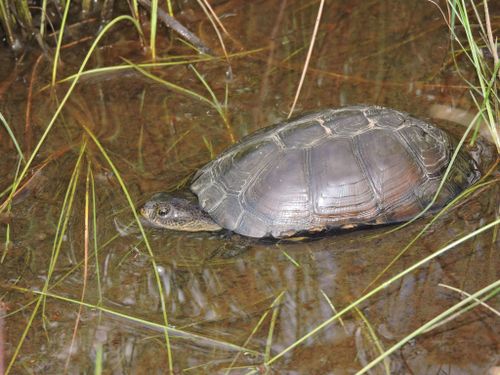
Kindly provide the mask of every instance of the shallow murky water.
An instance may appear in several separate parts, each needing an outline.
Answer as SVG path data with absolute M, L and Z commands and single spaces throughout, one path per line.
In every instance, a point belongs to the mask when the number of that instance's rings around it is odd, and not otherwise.
M 161 325 L 164 321 L 154 269 L 145 243 L 134 227 L 126 228 L 134 219 L 116 175 L 84 128 L 95 134 L 117 169 L 137 207 L 155 191 L 173 190 L 187 181 L 194 171 L 236 140 L 261 127 L 285 118 L 295 95 L 319 2 L 216 1 L 214 7 L 233 39 L 226 38 L 229 50 L 240 55 L 229 58 L 231 69 L 224 59 L 192 63 L 222 103 L 228 95 L 227 125 L 214 108 L 188 95 L 171 90 L 131 69 L 82 77 L 35 159 L 25 187 L 15 198 L 9 214 L 3 214 L 0 231 L 1 242 L 12 241 L 2 249 L 0 309 L 9 314 L 3 321 L 5 367 L 9 363 L 29 321 L 30 327 L 11 372 L 16 373 L 91 373 L 102 354 L 103 373 L 167 373 L 168 355 Z M 348 232 L 299 243 L 246 241 L 217 234 L 147 231 L 165 298 L 174 367 L 177 373 L 228 373 L 266 372 L 263 363 L 273 358 L 374 287 L 373 281 L 430 220 L 422 219 L 397 232 L 386 234 L 390 227 Z M 377 1 L 327 2 L 312 60 L 296 111 L 360 103 L 385 105 L 429 119 L 436 104 L 474 112 L 474 105 L 454 67 L 450 54 L 448 32 L 437 9 L 428 2 Z M 304 374 L 352 374 L 390 347 L 464 297 L 446 286 L 472 293 L 499 279 L 498 236 L 494 227 L 411 272 L 336 321 L 324 327 L 268 365 L 269 373 Z M 482 374 L 498 364 L 498 317 L 481 305 L 417 337 L 390 356 L 385 367 L 393 374 Z M 50 82 L 51 66 L 32 49 L 17 64 L 6 49 L 0 51 L 0 108 L 27 154 L 34 149 L 69 86 L 60 83 L 55 93 L 44 87 Z M 499 184 L 492 182 L 440 217 L 377 281 L 386 280 L 457 239 L 495 220 L 499 212 Z M 124 25 L 110 34 L 89 64 L 94 67 L 122 64 L 122 56 L 137 63 L 145 61 L 132 28 Z M 193 69 L 184 64 L 154 69 L 151 73 L 210 98 Z M 219 45 L 209 23 L 194 2 L 185 2 L 180 19 L 216 50 Z M 0 190 L 8 188 L 16 172 L 17 154 L 5 132 L 0 133 Z M 89 45 L 85 42 L 64 49 L 58 79 L 76 72 Z M 166 59 L 192 52 L 177 40 L 171 43 L 163 29 L 160 54 Z M 69 216 L 60 215 L 72 174 L 78 173 Z M 91 186 L 95 186 L 96 227 L 90 214 L 89 243 L 86 239 L 86 198 L 93 213 Z M 51 272 L 50 259 L 57 247 L 58 220 L 68 223 Z M 90 24 L 76 29 L 71 38 L 79 40 L 96 32 Z M 439 125 L 458 135 L 464 130 L 452 122 L 438 121 Z M 33 291 L 40 291 L 48 278 L 50 296 L 41 301 Z M 498 296 L 487 302 L 499 309 Z M 78 307 L 80 299 L 93 306 Z M 380 365 L 372 373 L 385 373 Z

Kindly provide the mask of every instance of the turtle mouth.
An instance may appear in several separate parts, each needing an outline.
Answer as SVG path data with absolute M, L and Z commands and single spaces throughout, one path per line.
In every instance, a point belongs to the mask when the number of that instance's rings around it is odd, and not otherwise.
M 153 221 L 150 220 L 145 214 L 142 209 L 140 211 L 141 215 L 139 218 L 139 219 L 141 223 L 144 227 L 153 228 L 164 228 L 160 225 L 159 225 Z
M 141 207 L 138 211 L 138 212 L 140 215 L 140 219 L 142 224 L 146 224 L 148 226 L 154 226 L 158 225 L 154 222 L 154 215 L 153 218 L 150 214 L 150 211 L 145 208 L 146 207 Z
M 146 227 L 164 229 L 164 226 L 157 222 L 156 216 L 155 215 L 151 215 L 151 211 L 145 208 L 146 207 L 141 207 L 138 211 L 140 215 L 139 219 L 140 219 L 142 225 Z

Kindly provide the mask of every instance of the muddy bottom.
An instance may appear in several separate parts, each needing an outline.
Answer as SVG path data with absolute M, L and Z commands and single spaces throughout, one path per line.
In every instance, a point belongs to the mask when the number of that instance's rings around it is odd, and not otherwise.
M 205 100 L 154 80 L 133 68 L 83 75 L 58 116 L 40 149 L 36 147 L 70 86 L 64 81 L 49 89 L 52 65 L 34 47 L 19 61 L 4 47 L 0 52 L 0 109 L 16 136 L 27 159 L 37 151 L 19 192 L 0 215 L 0 343 L 0 357 L 11 374 L 92 373 L 101 363 L 104 374 L 167 374 L 170 358 L 176 374 L 274 373 L 279 374 L 352 374 L 461 300 L 500 279 L 498 226 L 478 234 L 402 276 L 337 319 L 331 318 L 369 291 L 442 248 L 496 220 L 499 214 L 499 184 L 494 177 L 444 213 L 420 219 L 397 232 L 388 226 L 338 233 L 302 241 L 248 241 L 226 233 L 188 233 L 146 229 L 149 249 L 134 220 L 133 211 L 155 192 L 186 188 L 194 172 L 235 141 L 261 127 L 286 119 L 299 81 L 319 2 L 215 1 L 213 7 L 232 37 L 225 37 L 230 57 L 214 59 L 199 55 L 162 28 L 159 37 L 160 61 L 171 62 L 183 54 L 185 63 L 146 70 L 152 74 L 203 96 Z M 475 114 L 476 109 L 451 59 L 448 30 L 437 9 L 429 2 L 370 1 L 326 2 L 310 67 L 295 112 L 362 103 L 389 106 L 429 120 L 437 104 Z M 485 374 L 499 363 L 498 316 L 499 300 L 497 294 L 482 304 L 446 319 L 420 333 L 371 370 L 375 374 Z M 105 38 L 85 69 L 123 64 L 122 56 L 137 63 L 149 62 L 131 25 L 120 25 Z M 91 44 L 83 38 L 96 32 L 98 25 L 87 25 L 70 36 L 79 42 L 62 50 L 58 80 L 75 74 Z M 187 2 L 178 17 L 222 57 L 216 34 L 197 5 Z M 8 189 L 18 171 L 18 155 L 6 132 L 0 133 L 0 190 Z M 465 129 L 450 117 L 430 120 L 459 137 Z M 213 93 L 222 107 L 210 103 Z M 212 88 L 210 94 L 199 76 Z M 167 339 L 164 330 L 166 321 L 169 327 Z

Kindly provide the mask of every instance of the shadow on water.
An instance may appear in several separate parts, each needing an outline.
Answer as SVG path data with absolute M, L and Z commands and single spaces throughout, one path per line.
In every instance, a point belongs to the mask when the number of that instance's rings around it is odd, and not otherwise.
M 230 126 L 225 126 L 216 110 L 188 96 L 169 90 L 133 70 L 82 77 L 34 162 L 28 183 L 14 199 L 10 213 L 0 217 L 2 243 L 11 242 L 2 251 L 0 298 L 7 313 L 3 331 L 6 364 L 12 357 L 33 309 L 36 293 L 12 289 L 12 285 L 38 291 L 46 280 L 63 201 L 83 142 L 86 148 L 61 249 L 51 277 L 49 293 L 74 301 L 49 298 L 32 322 L 11 373 L 90 373 L 102 352 L 103 373 L 166 373 L 168 369 L 158 288 L 143 238 L 123 224 L 134 220 L 115 175 L 81 126 L 91 129 L 117 167 L 137 207 L 155 191 L 173 191 L 205 163 L 235 140 L 261 127 L 285 118 L 294 96 L 317 11 L 317 2 L 231 1 L 215 2 L 215 9 L 234 38 L 231 47 L 252 53 L 230 58 L 233 79 L 227 79 L 227 64 L 222 59 L 195 64 L 221 102 L 228 89 Z M 263 362 L 276 355 L 372 288 L 371 283 L 431 219 L 425 218 L 389 235 L 386 227 L 347 232 L 303 242 L 242 242 L 215 234 L 147 230 L 166 300 L 174 367 L 178 373 L 222 373 L 231 366 L 231 374 L 243 374 L 254 368 L 264 373 Z M 449 33 L 437 10 L 427 2 L 373 1 L 327 2 L 310 69 L 299 102 L 299 111 L 358 103 L 378 104 L 404 110 L 427 119 L 430 105 L 441 102 L 475 112 L 466 88 L 455 72 L 449 53 Z M 309 374 L 352 374 L 395 343 L 460 300 L 464 296 L 446 285 L 471 293 L 499 279 L 498 235 L 488 230 L 402 278 L 310 338 L 269 366 L 270 373 Z M 498 317 L 481 305 L 415 338 L 390 357 L 385 364 L 392 374 L 484 374 L 498 361 Z M 1 110 L 26 150 L 33 150 L 68 86 L 61 83 L 54 92 L 44 87 L 50 81 L 51 65 L 44 61 L 35 67 L 38 51 L 30 51 L 16 65 L 6 49 L 1 51 Z M 481 189 L 442 216 L 397 261 L 380 280 L 385 280 L 462 236 L 496 219 L 499 213 L 499 184 L 493 183 Z M 122 27 L 115 31 L 91 61 L 93 66 L 122 64 L 121 56 L 137 62 L 145 61 L 133 30 Z M 91 225 L 88 266 L 84 273 L 86 166 L 91 167 L 96 200 L 96 226 Z M 162 78 L 209 96 L 193 71 L 184 64 L 152 70 Z M 11 142 L 1 133 L 0 190 L 6 189 L 15 176 L 17 158 Z M 210 26 L 195 6 L 181 13 L 181 20 L 215 48 L 218 44 Z M 63 51 L 59 79 L 76 72 L 89 44 L 83 43 Z M 159 37 L 166 57 L 191 53 L 185 45 Z M 34 84 L 29 129 L 25 124 L 29 85 Z M 459 135 L 464 130 L 450 122 L 438 124 Z M 78 311 L 83 289 L 85 302 L 94 305 Z M 82 30 L 73 38 L 83 38 L 89 30 Z M 498 309 L 498 297 L 487 302 Z M 384 374 L 383 365 L 371 371 Z

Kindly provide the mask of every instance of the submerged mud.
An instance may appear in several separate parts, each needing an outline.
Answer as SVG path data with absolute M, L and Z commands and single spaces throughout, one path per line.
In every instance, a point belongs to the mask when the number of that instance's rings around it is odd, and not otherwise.
M 223 1 L 213 5 L 232 38 L 226 37 L 230 58 L 197 62 L 200 57 L 162 28 L 159 37 L 160 60 L 173 62 L 173 56 L 186 55 L 222 104 L 227 94 L 226 123 L 216 108 L 190 94 L 159 84 L 132 68 L 83 76 L 58 116 L 9 209 L 0 215 L 0 237 L 3 247 L 0 266 L 0 300 L 5 306 L 3 317 L 4 358 L 7 367 L 28 325 L 27 333 L 10 373 L 90 373 L 101 360 L 104 373 L 167 373 L 169 365 L 158 279 L 164 298 L 174 370 L 178 373 L 243 374 L 249 371 L 294 374 L 352 374 L 443 311 L 499 279 L 498 228 L 484 231 L 405 275 L 346 314 L 315 332 L 316 328 L 376 286 L 447 245 L 495 220 L 499 214 L 499 186 L 494 177 L 431 222 L 434 214 L 389 234 L 391 226 L 344 232 L 303 241 L 247 241 L 225 234 L 145 230 L 152 254 L 137 229 L 132 211 L 156 192 L 184 188 L 195 171 L 236 140 L 264 126 L 285 119 L 295 95 L 319 3 L 261 1 L 257 2 Z M 428 2 L 369 1 L 327 2 L 315 48 L 296 112 L 361 103 L 389 106 L 429 120 L 431 105 L 439 103 L 475 113 L 474 105 L 451 60 L 448 31 L 438 11 Z M 477 306 L 418 335 L 374 369 L 372 373 L 415 374 L 480 374 L 498 365 L 498 317 L 485 305 Z M 0 50 L 0 108 L 27 156 L 31 155 L 70 85 L 61 82 L 50 90 L 51 64 L 34 48 L 18 61 L 5 49 Z M 133 30 L 123 25 L 114 30 L 91 59 L 88 68 L 123 64 L 122 56 L 137 63 L 149 60 Z M 183 64 L 147 70 L 163 79 L 211 99 L 193 68 Z M 97 31 L 97 26 L 76 30 L 72 37 L 81 42 L 62 51 L 58 80 L 76 73 L 90 44 L 83 39 Z M 222 56 L 216 35 L 200 9 L 188 2 L 178 18 Z M 10 139 L 4 131 L 0 137 L 0 190 L 7 189 L 16 175 L 18 156 Z M 457 136 L 463 133 L 463 127 L 450 120 L 433 122 Z M 498 310 L 499 302 L 497 295 L 485 302 Z M 47 280 L 46 298 L 37 302 Z M 126 200 L 122 180 L 134 207 Z

